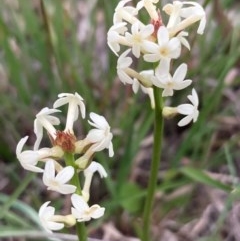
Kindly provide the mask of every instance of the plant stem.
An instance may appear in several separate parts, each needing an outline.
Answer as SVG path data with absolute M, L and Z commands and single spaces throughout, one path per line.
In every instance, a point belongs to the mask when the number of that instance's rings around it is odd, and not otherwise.
M 143 217 L 143 226 L 142 241 L 150 241 L 150 235 L 151 217 L 151 213 L 154 197 L 157 181 L 157 179 L 160 163 L 162 145 L 163 133 L 163 120 L 162 111 L 163 105 L 162 90 L 154 86 L 153 91 L 154 89 L 155 110 L 154 131 L 154 137 L 153 150 L 151 166 L 150 174 L 150 178 L 148 183 L 147 196 L 145 202 Z
M 82 195 L 82 192 L 80 183 L 78 174 L 77 169 L 75 166 L 75 160 L 73 154 L 66 153 L 64 156 L 65 156 L 65 161 L 68 166 L 70 166 L 74 167 L 74 175 L 71 181 L 71 184 L 75 185 L 77 187 L 76 192 L 76 194 L 81 195 Z M 87 234 L 86 227 L 84 222 L 77 222 L 76 225 L 76 230 L 78 238 L 78 241 L 87 241 Z

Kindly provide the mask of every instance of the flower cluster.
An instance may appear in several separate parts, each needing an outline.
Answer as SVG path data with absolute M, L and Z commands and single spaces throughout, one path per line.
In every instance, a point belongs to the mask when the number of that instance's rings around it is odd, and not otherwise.
M 53 109 L 44 108 L 37 114 L 34 123 L 34 132 L 36 136 L 36 140 L 33 150 L 22 150 L 28 138 L 28 136 L 21 139 L 18 144 L 16 150 L 16 154 L 19 161 L 23 168 L 32 172 L 43 173 L 42 178 L 44 183 L 48 190 L 54 191 L 64 195 L 71 194 L 71 201 L 72 203 L 71 214 L 67 215 L 55 215 L 55 207 L 49 206 L 50 201 L 45 202 L 41 207 L 39 211 L 40 220 L 46 231 L 50 232 L 61 229 L 65 226 L 69 227 L 74 225 L 78 222 L 84 222 L 101 217 L 104 213 L 105 209 L 96 204 L 91 206 L 88 205 L 90 188 L 92 179 L 94 173 L 98 172 L 102 178 L 108 176 L 102 165 L 94 161 L 92 161 L 95 153 L 108 148 L 110 158 L 114 155 L 112 141 L 112 135 L 109 124 L 104 117 L 94 113 L 90 113 L 90 121 L 87 122 L 93 127 L 89 132 L 84 139 L 78 140 L 73 131 L 74 122 L 78 119 L 80 112 L 83 119 L 85 118 L 85 105 L 83 99 L 78 93 L 72 94 L 66 93 L 58 94 L 58 98 L 53 105 Z M 60 124 L 60 119 L 53 115 L 61 112 L 58 108 L 66 104 L 68 108 L 65 128 L 63 131 L 55 129 L 55 126 Z M 48 147 L 40 148 L 44 131 L 46 131 L 52 144 L 52 148 Z M 84 174 L 84 183 L 81 190 L 79 182 L 75 183 L 73 179 L 78 180 L 79 173 Z
M 154 86 L 162 89 L 162 97 L 173 96 L 174 92 L 188 87 L 193 81 L 189 79 L 185 79 L 187 72 L 187 66 L 184 62 L 176 69 L 174 73 L 171 73 L 172 61 L 180 57 L 183 46 L 190 50 L 190 45 L 187 39 L 189 33 L 185 30 L 194 23 L 199 22 L 197 33 L 203 34 L 206 22 L 205 10 L 197 3 L 190 1 L 175 1 L 164 6 L 162 10 L 167 15 L 168 19 L 166 25 L 163 21 L 161 11 L 155 6 L 160 0 L 140 0 L 136 7 L 130 6 L 131 0 L 121 0 L 116 7 L 113 19 L 113 25 L 108 32 L 108 44 L 111 50 L 119 57 L 117 63 L 117 73 L 119 78 L 123 83 L 132 85 L 132 89 L 136 93 L 140 87 L 144 92 L 149 94 L 153 108 L 154 108 L 153 91 Z M 198 97 L 196 92 L 193 88 L 192 93 L 188 98 L 192 104 L 183 104 L 176 107 L 167 107 L 163 114 L 181 114 L 186 116 L 177 125 L 183 126 L 196 121 L 198 117 Z M 139 72 L 132 68 L 133 60 L 141 57 L 145 62 L 154 63 L 155 69 L 144 70 Z M 143 23 L 138 17 L 139 13 L 145 10 L 149 16 L 150 20 L 148 24 Z M 123 47 L 123 52 L 119 55 Z

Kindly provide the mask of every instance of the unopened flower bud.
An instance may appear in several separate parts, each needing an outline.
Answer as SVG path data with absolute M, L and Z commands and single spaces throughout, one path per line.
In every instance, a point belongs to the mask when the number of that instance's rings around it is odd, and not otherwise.
M 85 155 L 87 154 L 85 152 L 85 154 L 76 160 L 75 163 L 77 165 L 78 169 L 83 170 L 85 170 L 88 166 L 91 160 L 91 158 L 92 156 Z
M 82 139 L 84 140 L 79 140 L 75 142 L 75 153 L 80 154 L 85 151 L 86 148 L 87 150 L 88 145 L 92 144 L 86 139 Z
M 163 116 L 164 117 L 169 119 L 174 117 L 178 112 L 177 113 L 177 108 L 175 107 L 164 107 L 162 112 Z
M 53 146 L 50 150 L 50 155 L 51 157 L 60 158 L 64 155 L 64 153 L 61 147 L 59 146 Z
M 51 221 L 59 223 L 63 223 L 65 225 L 63 226 L 70 227 L 71 227 L 75 225 L 76 224 L 76 220 L 73 215 L 70 214 L 65 216 L 63 215 L 55 215 L 51 217 Z
M 67 227 L 71 227 L 75 225 L 76 224 L 76 220 L 73 215 L 69 214 L 71 215 L 66 215 L 64 219 L 64 223 L 66 226 Z

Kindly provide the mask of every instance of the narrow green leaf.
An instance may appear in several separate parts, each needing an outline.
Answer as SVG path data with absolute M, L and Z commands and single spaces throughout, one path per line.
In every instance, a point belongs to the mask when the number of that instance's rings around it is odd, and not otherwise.
M 207 175 L 204 171 L 195 169 L 196 168 L 189 167 L 185 167 L 181 169 L 180 168 L 180 172 L 191 179 L 197 182 L 198 182 L 217 188 L 223 190 L 227 192 L 231 192 L 232 190 L 232 188 L 231 187 L 220 182 L 214 179 L 213 179 Z
M 39 226 L 41 226 L 40 223 L 39 218 L 37 213 L 33 208 L 26 204 L 18 200 L 16 200 L 11 204 L 13 208 L 17 210 L 33 221 L 33 222 Z M 4 207 L 6 203 L 9 202 L 9 197 L 7 195 L 1 194 L 0 195 L 0 205 L 1 203 L 5 204 L 3 205 Z

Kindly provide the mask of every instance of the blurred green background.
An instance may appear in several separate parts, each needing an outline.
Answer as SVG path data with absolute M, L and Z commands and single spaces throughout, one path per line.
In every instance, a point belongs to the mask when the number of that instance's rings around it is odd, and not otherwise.
M 37 220 L 37 211 L 41 204 L 49 200 L 54 200 L 57 209 L 66 212 L 69 208 L 69 201 L 54 193 L 47 192 L 42 184 L 41 175 L 32 174 L 22 169 L 15 156 L 15 149 L 18 142 L 23 136 L 29 135 L 28 147 L 34 144 L 33 121 L 35 116 L 44 106 L 51 107 L 58 94 L 64 92 L 78 92 L 85 100 L 88 114 L 92 111 L 105 116 L 113 129 L 115 157 L 109 160 L 107 153 L 100 153 L 95 157 L 108 171 L 109 177 L 102 182 L 97 176 L 93 182 L 91 203 L 99 202 L 107 208 L 104 218 L 88 225 L 91 235 L 97 237 L 106 237 L 106 225 L 113 224 L 114 228 L 124 235 L 135 236 L 138 232 L 138 225 L 142 210 L 142 200 L 145 195 L 151 156 L 153 115 L 148 98 L 140 92 L 134 96 L 130 86 L 125 86 L 116 78 L 116 58 L 107 46 L 106 34 L 112 23 L 112 17 L 118 1 L 114 0 L 85 1 L 69 0 L 2 0 L 0 7 L 0 122 L 1 129 L 0 148 L 0 240 L 7 240 L 14 235 L 25 240 L 29 230 L 34 231 L 41 230 Z M 158 191 L 154 208 L 153 229 L 157 227 L 156 236 L 161 236 L 163 241 L 166 229 L 161 225 L 167 220 L 174 220 L 178 228 L 194 219 L 200 219 L 208 206 L 216 204 L 209 193 L 222 190 L 220 199 L 225 211 L 222 217 L 219 210 L 213 224 L 214 228 L 196 236 L 194 240 L 227 240 L 228 234 L 233 235 L 230 226 L 226 226 L 225 221 L 232 218 L 231 213 L 238 199 L 238 194 L 233 198 L 227 191 L 238 190 L 238 178 L 240 174 L 240 87 L 240 6 L 238 1 L 230 0 L 208 0 L 203 3 L 207 13 L 207 26 L 203 36 L 196 36 L 194 28 L 190 35 L 191 51 L 184 49 L 182 57 L 176 64 L 186 62 L 189 68 L 188 77 L 192 79 L 194 88 L 198 91 L 200 99 L 200 117 L 196 124 L 181 128 L 176 127 L 178 119 L 166 120 L 162 167 L 159 173 Z M 186 102 L 187 90 L 177 94 L 171 103 L 175 105 Z M 87 129 L 85 123 L 80 128 L 85 134 Z M 140 62 L 135 65 L 141 67 L 145 64 Z M 176 237 L 180 237 L 176 231 Z

